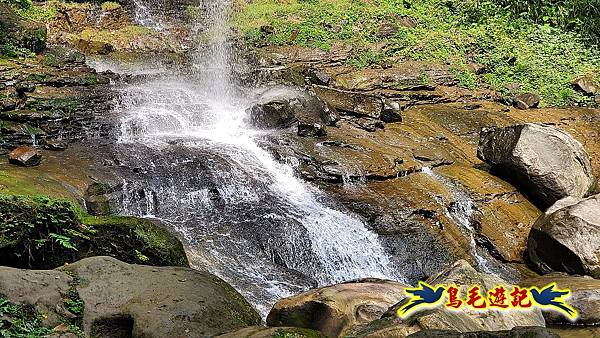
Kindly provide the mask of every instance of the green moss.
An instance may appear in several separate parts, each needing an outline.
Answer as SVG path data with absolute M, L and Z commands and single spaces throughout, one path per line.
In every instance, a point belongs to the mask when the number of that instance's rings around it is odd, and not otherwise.
M 4 220 L 0 226 L 0 264 L 19 267 L 52 268 L 90 256 L 101 255 L 109 255 L 126 262 L 156 265 L 169 265 L 188 266 L 187 259 L 180 242 L 165 229 L 149 220 L 130 217 L 96 217 L 87 215 L 78 205 L 68 200 L 43 196 L 31 196 L 0 194 L 0 219 Z
M 201 6 L 200 6 L 189 5 L 185 7 L 184 12 L 186 16 L 192 19 L 200 18 L 202 16 L 203 10 Z
M 114 2 L 110 1 L 109 1 L 102 3 L 101 6 L 102 11 L 110 11 L 118 9 L 122 7 L 119 3 Z
M 0 319 L 0 336 L 9 338 L 16 337 L 43 337 L 51 333 L 52 329 L 43 327 L 41 315 L 34 310 L 33 306 L 16 304 L 11 302 L 4 296 L 0 294 Z
M 77 98 L 71 97 L 62 97 L 64 98 L 56 97 L 32 97 L 25 104 L 24 108 L 32 111 L 41 112 L 51 115 L 69 116 L 75 113 L 80 107 L 81 103 Z M 90 84 L 90 82 L 97 82 L 97 77 L 93 76 L 91 78 L 86 77 L 82 79 L 82 84 Z
M 540 93 L 544 106 L 591 104 L 593 99 L 575 91 L 570 84 L 573 79 L 583 74 L 590 74 L 597 79 L 600 72 L 600 52 L 595 44 L 588 43 L 584 37 L 562 28 L 555 28 L 548 24 L 538 24 L 526 18 L 516 18 L 511 11 L 490 1 L 426 0 L 377 0 L 366 2 L 355 0 L 324 0 L 314 1 L 290 0 L 285 2 L 274 0 L 256 0 L 249 3 L 238 1 L 234 21 L 249 43 L 281 45 L 291 44 L 328 50 L 337 41 L 354 47 L 348 63 L 358 68 L 366 67 L 383 62 L 400 62 L 409 59 L 450 65 L 460 86 L 467 88 L 489 87 L 507 95 L 512 94 L 506 88 L 507 84 L 517 83 L 521 85 L 519 91 Z M 397 24 L 406 16 L 418 24 L 411 28 L 398 25 L 395 33 L 385 36 L 378 33 L 381 23 Z M 484 66 L 487 71 L 485 75 L 476 75 L 466 69 L 469 62 L 474 62 Z M 273 34 L 261 32 L 261 26 L 272 26 Z

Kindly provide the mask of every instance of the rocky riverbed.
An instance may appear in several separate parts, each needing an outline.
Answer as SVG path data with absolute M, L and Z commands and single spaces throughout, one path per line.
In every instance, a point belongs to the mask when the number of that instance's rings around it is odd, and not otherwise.
M 206 40 L 220 7 L 189 10 L 189 3 L 166 3 L 145 12 L 136 1 L 116 4 L 61 3 L 45 26 L 18 16 L 10 6 L 0 3 L 0 27 L 22 27 L 0 32 L 0 43 L 34 51 L 26 55 L 0 56 L 0 265 L 0 329 L 9 336 L 96 337 L 433 337 L 489 337 L 597 336 L 599 279 L 600 194 L 595 175 L 600 172 L 600 109 L 585 107 L 537 108 L 539 99 L 531 95 L 507 98 L 490 89 L 461 89 L 448 66 L 415 60 L 360 70 L 345 63 L 353 47 L 335 44 L 329 52 L 298 46 L 249 46 L 227 29 L 222 40 Z M 395 311 L 407 302 L 405 289 L 421 280 L 433 284 L 480 285 L 489 290 L 499 284 L 542 287 L 552 281 L 574 292 L 569 302 L 581 314 L 574 324 L 551 311 L 497 312 L 430 310 L 401 320 Z

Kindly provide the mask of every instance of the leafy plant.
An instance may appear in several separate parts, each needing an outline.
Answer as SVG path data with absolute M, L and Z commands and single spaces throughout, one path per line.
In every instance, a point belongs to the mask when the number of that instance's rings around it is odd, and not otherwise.
M 42 321 L 40 316 L 33 307 L 29 306 L 19 305 L 11 302 L 4 296 L 0 296 L 0 317 L 4 320 L 0 320 L 0 336 L 8 338 L 27 337 L 43 337 L 51 333 L 51 329 L 43 327 L 41 324 Z M 10 320 L 5 320 L 6 317 Z
M 137 250 L 134 250 L 136 257 L 139 261 L 144 262 L 148 262 L 149 260 L 149 258 L 136 249 Z
M 49 233 L 49 237 L 53 239 L 60 245 L 64 248 L 66 249 L 70 249 L 76 251 L 77 251 L 77 249 L 71 242 L 71 238 L 67 236 L 54 233 Z

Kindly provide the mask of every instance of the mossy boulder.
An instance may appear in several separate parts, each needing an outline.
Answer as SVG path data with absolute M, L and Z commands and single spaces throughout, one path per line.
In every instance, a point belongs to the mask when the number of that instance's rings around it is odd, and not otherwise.
M 72 202 L 60 199 L 53 199 L 42 196 L 15 196 L 0 194 L 0 219 L 4 220 L 0 226 L 0 265 L 35 268 L 53 268 L 87 257 L 101 255 L 113 256 L 127 262 L 154 265 L 188 266 L 186 255 L 181 243 L 177 238 L 155 221 L 130 217 L 115 216 L 111 217 L 95 217 L 85 214 Z
M 35 52 L 39 52 L 43 51 L 45 47 L 47 34 L 45 25 L 20 17 L 8 4 L 0 3 L 0 51 L 7 48 L 16 47 L 25 48 Z
M 24 320 L 15 324 L 24 326 L 28 324 L 34 334 L 13 335 L 18 336 L 38 337 L 46 336 L 52 332 L 60 334 L 77 326 L 76 330 L 79 336 L 94 337 L 210 337 L 220 333 L 260 324 L 260 316 L 237 291 L 225 282 L 210 273 L 183 267 L 157 267 L 124 263 L 111 257 L 102 256 L 87 258 L 54 270 L 28 270 L 5 267 L 0 267 L 0 296 L 1 330 L 6 318 L 2 305 L 10 301 L 10 306 L 29 310 L 22 313 L 8 313 L 12 318 L 18 316 Z

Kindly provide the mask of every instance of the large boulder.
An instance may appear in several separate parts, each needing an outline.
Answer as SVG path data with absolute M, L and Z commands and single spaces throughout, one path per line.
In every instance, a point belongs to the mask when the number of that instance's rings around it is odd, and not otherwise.
M 519 284 L 525 287 L 535 286 L 541 288 L 551 283 L 556 283 L 559 289 L 570 289 L 572 293 L 566 300 L 568 304 L 572 306 L 578 312 L 579 316 L 575 323 L 587 325 L 595 325 L 600 322 L 600 280 L 585 276 L 570 276 L 563 273 L 551 273 L 543 276 L 530 278 L 520 282 Z M 564 316 L 554 311 L 542 311 L 548 325 L 555 324 L 573 324 L 572 322 L 566 321 Z
M 535 108 L 539 106 L 540 100 L 541 99 L 539 95 L 531 93 L 522 93 L 524 94 L 517 95 L 514 99 L 514 105 L 518 108 L 524 110 L 531 108 Z
M 294 122 L 298 121 L 303 124 L 324 123 L 329 124 L 328 118 L 329 112 L 326 106 L 314 96 L 304 92 L 283 87 L 275 87 L 264 92 L 258 97 L 257 101 L 248 111 L 250 124 L 259 129 L 267 129 L 286 128 L 291 126 Z
M 345 336 L 351 331 L 361 327 L 378 318 L 392 305 L 405 298 L 403 290 L 407 286 L 397 282 L 373 279 L 365 279 L 352 282 L 343 283 L 307 291 L 298 295 L 286 298 L 279 301 L 274 305 L 267 318 L 267 326 L 290 326 L 314 329 L 319 331 L 325 335 L 331 337 Z
M 448 310 L 444 307 L 414 313 L 403 319 L 397 316 L 397 310 L 409 300 L 404 300 L 389 309 L 387 313 L 379 320 L 374 321 L 354 334 L 358 337 L 380 338 L 389 337 L 405 337 L 413 333 L 423 330 L 451 330 L 461 332 L 494 331 L 510 330 L 518 326 L 546 326 L 540 310 L 534 310 L 529 312 L 513 311 L 480 311 L 465 307 L 458 311 Z M 480 285 L 483 289 L 481 293 L 493 290 L 497 285 L 502 285 L 508 288 L 512 287 L 509 283 L 493 275 L 478 272 L 464 260 L 459 260 L 441 273 L 428 279 L 427 283 L 431 285 L 457 285 L 460 290 L 460 294 L 463 299 L 468 287 L 472 285 Z
M 590 77 L 586 76 L 584 76 L 576 79 L 571 82 L 572 85 L 575 89 L 580 91 L 587 95 L 594 95 L 597 91 L 598 93 L 598 85 L 594 79 Z
M 45 48 L 46 38 L 46 28 L 44 24 L 38 23 L 21 17 L 15 13 L 11 6 L 6 3 L 0 3 L 0 52 L 9 45 L 28 49 L 35 52 L 41 52 Z
M 52 271 L 43 271 L 22 270 L 4 267 L 0 267 L 0 293 L 15 303 L 33 305 L 48 322 L 49 327 L 57 323 L 56 319 L 80 317 L 86 337 L 206 337 L 260 323 L 260 316 L 232 287 L 217 277 L 206 272 L 180 267 L 157 267 L 127 264 L 110 257 L 99 256 L 85 259 Z
M 600 279 L 600 194 L 584 199 L 569 197 L 559 201 L 547 210 L 547 212 L 538 219 L 530 231 L 528 242 L 528 249 L 529 259 L 536 269 L 545 273 L 553 271 L 561 271 L 573 274 L 586 274 Z
M 534 200 L 537 205 L 544 209 L 548 207 L 558 200 L 567 196 L 583 197 L 592 189 L 595 183 L 589 157 L 582 144 L 565 132 L 557 128 L 541 124 L 529 123 L 501 128 L 496 127 L 482 129 L 480 136 L 477 154 L 480 159 L 491 164 L 494 171 L 512 181 Z
M 103 337 L 124 324 L 130 327 L 130 334 L 136 337 L 205 337 L 247 326 L 260 324 L 260 316 L 236 290 L 219 278 L 206 272 L 180 267 L 156 267 L 126 264 L 110 257 L 92 257 L 64 267 L 62 271 L 67 271 L 77 276 L 82 282 L 76 288 L 85 305 L 83 321 L 84 330 L 88 335 Z
M 70 318 L 76 316 L 67 309 L 64 299 L 68 296 L 70 287 L 73 283 L 73 277 L 60 271 L 50 270 L 23 270 L 7 267 L 0 267 L 0 295 L 4 296 L 11 302 L 33 306 L 37 313 L 42 315 L 43 320 L 41 324 L 46 327 L 53 327 L 60 324 L 64 318 Z

